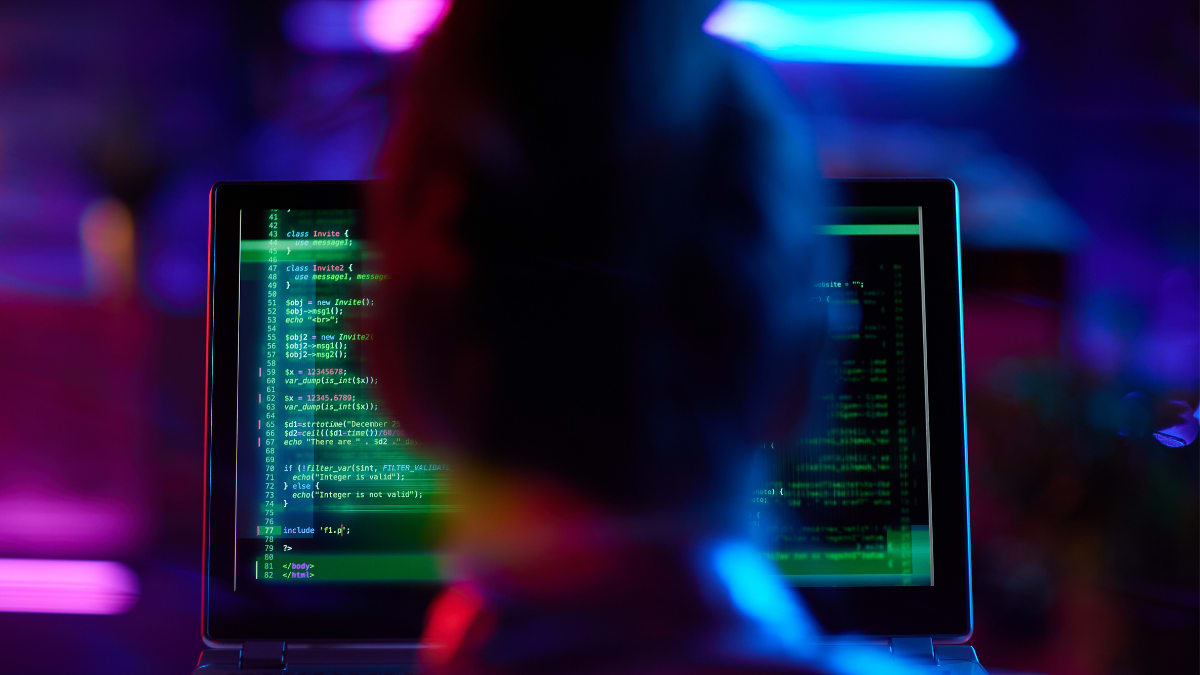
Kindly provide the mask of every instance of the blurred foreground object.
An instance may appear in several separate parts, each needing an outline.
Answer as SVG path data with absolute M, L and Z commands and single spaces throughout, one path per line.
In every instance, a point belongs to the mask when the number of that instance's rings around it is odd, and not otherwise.
M 781 61 L 957 67 L 991 67 L 1004 64 L 1016 53 L 1019 40 L 992 3 L 982 0 L 912 1 L 728 0 L 714 10 L 703 26 L 709 34 L 736 42 L 770 59 Z M 391 53 L 414 50 L 443 17 L 450 0 L 298 0 L 285 11 L 283 29 L 290 40 L 303 50 L 318 52 L 373 51 Z M 586 30 L 561 18 L 564 23 L 545 30 L 581 31 Z M 553 5 L 545 5 L 543 19 L 550 19 L 554 12 Z
M 138 583 L 133 573 L 124 565 L 114 562 L 78 560 L 18 559 L 0 559 L 0 612 L 62 613 L 67 614 L 118 614 L 127 610 L 135 603 L 138 593 Z

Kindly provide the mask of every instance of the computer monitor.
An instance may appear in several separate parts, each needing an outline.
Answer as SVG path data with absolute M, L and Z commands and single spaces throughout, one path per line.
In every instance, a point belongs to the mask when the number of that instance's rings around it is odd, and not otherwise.
M 368 323 L 385 276 L 377 254 L 365 236 L 358 182 L 218 184 L 214 189 L 209 341 L 209 496 L 206 508 L 206 636 L 212 641 L 278 637 L 322 639 L 414 638 L 446 567 L 435 545 L 449 515 L 459 508 L 449 486 L 453 468 L 423 453 L 384 410 L 376 389 L 381 376 L 364 362 L 364 345 L 373 338 Z M 788 582 L 807 598 L 827 630 L 896 636 L 893 612 L 906 611 L 912 634 L 964 636 L 970 631 L 959 309 L 956 193 L 950 181 L 838 181 L 830 184 L 837 198 L 822 232 L 842 242 L 850 263 L 840 278 L 819 280 L 812 298 L 830 305 L 832 348 L 824 362 L 838 386 L 815 402 L 816 430 L 793 439 L 765 440 L 773 460 L 767 480 L 746 499 L 755 506 L 752 527 Z M 381 622 L 379 608 L 393 609 Z

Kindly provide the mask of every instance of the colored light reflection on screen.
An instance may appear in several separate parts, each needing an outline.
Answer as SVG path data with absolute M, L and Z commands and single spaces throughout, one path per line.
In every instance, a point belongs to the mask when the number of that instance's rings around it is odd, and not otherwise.
M 706 21 L 705 28 L 710 33 L 742 44 L 774 60 L 878 64 L 994 67 L 1010 59 L 1017 47 L 1016 36 L 990 3 L 977 1 L 916 2 L 888 1 L 858 2 L 758 2 L 751 0 L 729 0 L 721 5 Z
M 56 613 L 61 614 L 120 614 L 132 607 L 138 596 L 138 584 L 136 576 L 124 564 L 108 561 L 0 558 L 0 612 Z

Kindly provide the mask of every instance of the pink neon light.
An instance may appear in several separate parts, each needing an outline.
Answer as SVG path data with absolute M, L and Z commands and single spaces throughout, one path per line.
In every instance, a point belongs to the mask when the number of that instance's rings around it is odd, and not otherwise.
M 90 500 L 57 492 L 48 491 L 40 494 L 31 493 L 7 494 L 0 498 L 0 553 L 8 555 L 48 555 L 77 556 L 118 555 L 136 545 L 144 535 L 144 517 L 131 505 L 112 500 Z
M 358 31 L 363 42 L 376 51 L 394 52 L 407 50 L 415 46 L 424 35 L 436 25 L 448 7 L 448 0 L 365 0 L 358 14 Z
M 105 561 L 27 559 L 0 559 L 0 612 L 21 612 L 75 614 L 120 614 L 133 606 L 139 594 L 137 578 L 127 567 L 119 563 Z

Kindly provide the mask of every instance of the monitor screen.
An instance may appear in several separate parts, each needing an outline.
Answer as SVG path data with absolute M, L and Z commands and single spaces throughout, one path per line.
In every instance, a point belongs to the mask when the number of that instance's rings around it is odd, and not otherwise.
M 282 204 L 277 208 L 240 210 L 235 590 L 245 584 L 346 584 L 438 581 L 445 568 L 435 547 L 448 517 L 457 507 L 449 485 L 450 466 L 422 454 L 383 410 L 376 388 L 383 373 L 371 372 L 364 364 L 364 345 L 373 338 L 367 323 L 385 275 L 363 232 L 359 210 L 292 210 Z M 926 397 L 921 208 L 917 207 L 851 207 L 835 209 L 823 233 L 843 241 L 851 262 L 842 278 L 821 280 L 814 289 L 814 300 L 830 304 L 832 346 L 826 361 L 838 385 L 817 401 L 818 429 L 793 440 L 766 443 L 773 462 L 764 485 L 746 498 L 755 505 L 753 527 L 786 580 L 797 586 L 892 586 L 933 584 Z
M 237 531 L 237 583 L 310 583 L 436 580 L 441 568 L 435 548 L 446 514 L 456 508 L 449 496 L 446 466 L 421 455 L 381 408 L 376 389 L 379 375 L 364 368 L 364 345 L 373 338 L 366 325 L 384 274 L 361 233 L 359 210 L 272 209 L 242 212 L 240 262 Z
M 816 401 L 810 415 L 814 427 L 794 440 L 769 442 L 771 462 L 767 484 L 757 491 L 755 530 L 782 574 L 794 586 L 871 586 L 932 585 L 931 518 L 926 373 L 924 280 L 921 207 L 857 207 L 834 208 L 823 233 L 838 238 L 849 259 L 841 278 L 819 280 L 813 298 L 828 305 L 831 331 L 823 369 L 833 384 Z

